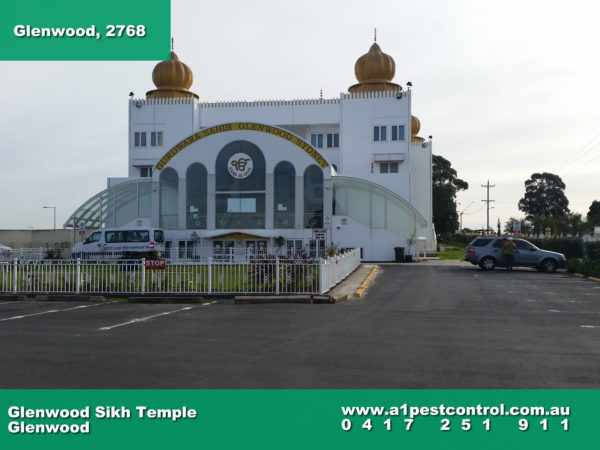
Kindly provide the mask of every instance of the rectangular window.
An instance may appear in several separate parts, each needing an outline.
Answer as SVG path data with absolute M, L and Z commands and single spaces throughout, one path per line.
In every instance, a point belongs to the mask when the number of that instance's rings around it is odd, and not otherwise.
M 256 213 L 256 198 L 227 198 L 227 212 L 231 212 L 236 213 L 240 212 L 245 213 Z
M 387 163 L 380 163 L 379 165 L 380 169 L 380 173 L 388 173 L 389 171 L 389 164 Z
M 152 167 L 141 167 L 140 170 L 140 176 L 144 178 L 148 178 L 152 177 Z
M 399 165 L 397 162 L 391 162 L 390 164 L 390 168 L 389 172 L 392 173 L 398 173 L 398 169 Z
M 405 139 L 404 134 L 404 125 L 394 125 L 390 128 L 392 128 L 392 133 L 391 140 L 394 141 L 399 140 L 403 140 Z
M 374 129 L 374 141 L 387 141 L 387 126 L 375 126 Z
M 137 147 L 145 147 L 146 145 L 146 132 L 135 132 L 134 139 L 134 146 Z
M 323 148 L 323 134 L 311 134 L 311 145 L 316 148 Z
M 162 146 L 162 136 L 163 132 L 151 132 L 151 146 Z
M 338 148 L 339 146 L 339 133 L 328 133 L 327 136 L 327 147 L 330 148 Z

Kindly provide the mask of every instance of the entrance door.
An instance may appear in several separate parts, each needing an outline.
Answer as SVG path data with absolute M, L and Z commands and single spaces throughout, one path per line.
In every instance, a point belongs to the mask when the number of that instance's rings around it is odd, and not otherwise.
M 289 256 L 298 255 L 300 255 L 303 251 L 304 249 L 303 244 L 303 240 L 301 239 L 291 239 L 286 241 L 286 248 Z
M 213 257 L 216 259 L 232 259 L 234 255 L 235 244 L 235 240 L 214 240 L 213 243 Z
M 319 258 L 324 256 L 326 248 L 324 239 L 311 239 L 309 243 L 311 257 L 315 257 Z

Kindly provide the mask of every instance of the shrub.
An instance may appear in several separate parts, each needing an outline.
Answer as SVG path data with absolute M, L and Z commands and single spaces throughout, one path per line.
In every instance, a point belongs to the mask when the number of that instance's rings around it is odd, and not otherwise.
M 574 258 L 567 261 L 567 270 L 572 273 L 579 273 L 585 276 L 600 277 L 600 260 L 595 260 L 588 258 Z
M 584 248 L 582 242 L 579 238 L 558 238 L 544 239 L 532 238 L 528 240 L 541 249 L 558 252 L 564 254 L 567 259 L 576 258 L 582 258 L 584 255 Z
M 573 273 L 581 273 L 583 262 L 581 258 L 573 258 L 566 261 L 566 268 L 568 272 Z
M 600 260 L 600 242 L 589 242 L 585 244 L 586 256 L 591 259 Z

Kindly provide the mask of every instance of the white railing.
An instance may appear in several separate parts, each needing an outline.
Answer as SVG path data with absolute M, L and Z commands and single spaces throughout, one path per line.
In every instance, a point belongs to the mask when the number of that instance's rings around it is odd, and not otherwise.
M 161 252 L 162 257 L 173 263 L 185 263 L 193 261 L 200 262 L 208 259 L 223 260 L 239 262 L 251 262 L 255 259 L 264 257 L 268 255 L 277 255 L 281 258 L 316 258 L 323 257 L 328 249 L 324 248 L 313 248 L 307 247 L 303 249 L 289 249 L 285 247 L 276 248 L 270 246 L 266 248 L 246 247 L 220 247 L 195 245 L 188 247 L 181 247 L 175 246 L 168 248 Z M 53 261 L 60 260 L 75 260 L 79 257 L 84 260 L 111 262 L 133 258 L 140 259 L 146 254 L 136 257 L 133 252 L 128 252 L 124 255 L 122 251 L 113 251 L 107 250 L 99 252 L 86 252 L 82 254 L 73 253 L 70 248 L 20 248 L 0 251 L 0 262 L 12 262 L 15 258 L 22 262 L 41 261 L 49 260 Z
M 354 249 L 336 256 L 319 260 L 284 258 L 277 256 L 268 256 L 243 263 L 209 259 L 201 261 L 166 263 L 158 270 L 146 266 L 146 259 L 114 262 L 103 262 L 78 259 L 74 260 L 13 261 L 0 263 L 0 292 L 9 293 L 130 294 L 228 294 L 321 294 L 327 292 L 360 265 L 360 250 Z M 148 260 L 149 264 L 158 260 Z
M 321 260 L 320 273 L 320 280 L 319 284 L 321 288 L 322 292 L 326 292 L 343 280 L 360 265 L 360 249 L 354 249 L 345 253 L 330 257 Z

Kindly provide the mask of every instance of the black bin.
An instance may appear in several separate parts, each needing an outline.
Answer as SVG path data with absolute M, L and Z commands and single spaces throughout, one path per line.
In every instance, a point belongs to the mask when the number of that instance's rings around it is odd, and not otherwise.
M 404 247 L 402 246 L 397 246 L 399 247 L 394 247 L 395 253 L 395 262 L 404 262 Z

